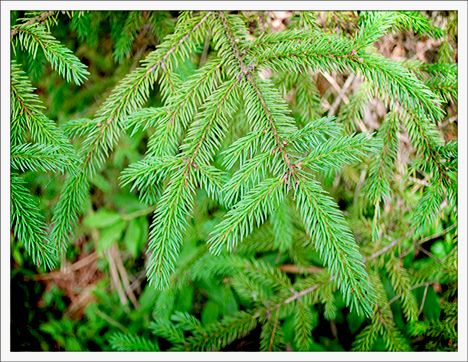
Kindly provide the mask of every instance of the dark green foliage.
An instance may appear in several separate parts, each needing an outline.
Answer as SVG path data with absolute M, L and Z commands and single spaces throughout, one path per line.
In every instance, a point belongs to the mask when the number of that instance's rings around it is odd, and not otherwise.
M 119 351 L 158 351 L 159 349 L 155 343 L 143 337 L 125 334 L 121 333 L 117 333 L 112 336 L 110 342 L 111 345 L 114 350 Z

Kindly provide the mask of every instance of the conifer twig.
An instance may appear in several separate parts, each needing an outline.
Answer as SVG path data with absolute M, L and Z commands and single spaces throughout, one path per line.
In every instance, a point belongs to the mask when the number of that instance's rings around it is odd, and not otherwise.
M 301 291 L 285 300 L 281 305 L 286 305 L 310 293 L 317 289 L 317 288 L 321 285 L 317 284 Z M 334 280 L 336 278 L 333 276 L 331 276 L 328 280 L 327 282 L 330 282 Z
M 283 271 L 287 273 L 305 273 L 306 271 L 310 273 L 318 273 L 323 271 L 324 269 L 320 267 L 311 266 L 309 267 L 301 267 L 294 265 L 287 264 L 283 264 L 278 267 L 281 271 Z
M 328 117 L 330 117 L 334 115 L 341 101 L 345 95 L 345 93 L 354 80 L 355 78 L 354 72 L 348 76 L 348 77 L 346 81 L 340 91 L 337 97 L 331 106 L 328 113 Z M 348 102 L 349 104 L 349 100 L 348 98 Z
M 426 286 L 434 284 L 436 282 L 425 282 L 423 283 L 417 284 L 413 286 L 410 287 L 410 291 L 411 290 L 418 288 L 422 286 Z M 395 296 L 389 301 L 389 305 L 393 303 L 395 301 L 403 295 L 401 293 Z
M 127 328 L 123 326 L 123 325 L 100 310 L 101 309 L 96 308 L 95 311 L 97 315 L 104 319 L 109 323 L 120 329 L 125 333 L 128 334 L 129 332 Z
M 137 310 L 139 309 L 140 305 L 133 291 L 131 288 L 127 273 L 122 261 L 120 254 L 120 251 L 115 243 L 111 247 L 111 253 L 114 255 L 116 263 L 117 268 L 122 279 L 122 281 L 124 285 L 126 294 L 127 294 L 130 300 Z
M 269 351 L 272 351 L 273 344 L 274 338 L 275 335 L 278 322 L 279 308 L 280 310 L 279 306 L 276 311 L 276 315 L 274 323 L 274 325 L 270 342 Z
M 426 298 L 429 285 L 430 284 L 426 284 L 423 297 L 421 304 L 421 305 L 418 315 L 420 315 L 422 313 L 424 306 Z
M 105 252 L 109 265 L 110 272 L 116 288 L 122 305 L 126 305 L 128 301 L 125 293 L 124 293 L 118 273 L 116 265 L 111 252 L 108 248 Z
M 321 73 L 339 94 L 341 94 L 342 93 L 342 89 L 338 84 L 334 78 L 327 72 L 322 71 Z M 341 97 L 346 105 L 350 102 L 347 96 L 343 93 L 342 97 Z
M 388 236 L 384 236 L 391 241 L 391 243 L 375 253 L 368 257 L 364 257 L 364 262 L 366 262 L 374 259 L 385 253 L 404 239 L 409 236 L 414 232 L 414 230 L 410 230 L 409 232 L 397 239 L 394 239 Z
M 32 18 L 25 23 L 24 23 L 13 28 L 10 33 L 10 38 L 13 38 L 18 32 L 21 26 L 22 27 L 27 27 L 35 23 L 40 23 L 44 22 L 47 18 L 53 15 L 53 14 L 58 11 L 45 11 L 39 15 L 33 18 Z

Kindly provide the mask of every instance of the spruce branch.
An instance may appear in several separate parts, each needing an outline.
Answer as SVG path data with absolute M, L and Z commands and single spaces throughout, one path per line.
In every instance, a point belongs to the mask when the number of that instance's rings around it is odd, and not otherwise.
M 261 109 L 264 117 L 261 123 L 259 117 L 253 124 L 262 124 L 262 128 L 266 127 L 266 132 L 271 134 L 276 144 L 275 150 L 281 155 L 283 166 L 279 168 L 284 176 L 279 180 L 285 180 L 285 184 L 297 183 L 300 190 L 305 187 L 305 180 L 298 175 L 301 168 L 300 164 L 293 164 L 285 148 L 287 143 L 284 138 L 296 131 L 285 114 L 285 110 L 274 102 L 268 83 L 256 81 L 254 77 L 248 72 L 234 39 L 226 17 L 220 12 L 220 17 L 233 53 L 241 69 L 240 77 L 245 75 L 244 88 L 247 102 L 255 101 L 258 105 L 254 109 Z M 218 255 L 221 251 L 221 247 L 226 243 L 229 251 L 242 239 L 244 234 L 251 233 L 253 226 L 253 216 L 258 220 L 262 221 L 265 213 L 271 213 L 279 204 L 281 193 L 277 195 L 278 185 L 274 178 L 261 182 L 258 187 L 251 192 L 228 212 L 226 219 L 216 228 L 210 243 L 210 250 Z M 345 276 L 339 275 L 339 282 L 343 281 L 343 290 L 347 303 L 358 310 L 363 310 L 370 315 L 370 302 L 373 298 L 372 288 L 366 279 L 367 275 L 363 267 L 362 258 L 354 247 L 345 250 L 357 261 L 361 260 L 361 270 L 344 269 Z M 345 260 L 341 257 L 327 249 L 325 255 L 340 258 L 340 262 L 325 259 L 326 264 L 332 264 L 330 268 L 332 273 L 347 264 Z M 313 229 L 309 223 L 310 216 L 308 212 L 304 214 L 307 203 L 302 200 L 298 202 L 310 233 Z M 277 204 L 266 204 L 263 198 L 274 192 Z M 357 282 L 362 283 L 364 291 L 369 294 L 369 301 L 360 289 Z M 321 244 L 318 248 L 321 255 L 325 247 L 336 247 Z M 351 290 L 362 294 L 357 297 L 351 297 Z M 355 245 L 352 236 L 347 243 L 351 245 Z M 247 214 L 250 218 L 247 223 L 243 218 Z M 358 303 L 363 297 L 363 307 Z M 330 224 L 322 229 L 330 230 Z M 341 230 L 344 235 L 349 235 L 347 231 Z M 321 217 L 325 218 L 325 214 L 322 210 Z M 320 237 L 330 238 L 328 234 Z M 338 239 L 333 239 L 331 243 L 338 241 Z M 240 229 L 240 238 L 238 234 L 237 229 Z M 320 193 L 315 186 L 314 191 Z M 272 118 L 274 113 L 276 119 Z M 317 205 L 317 202 L 311 203 Z
M 401 261 L 392 255 L 385 264 L 385 268 L 386 268 L 390 276 L 390 280 L 395 291 L 401 291 L 401 300 L 404 314 L 408 321 L 412 321 L 417 320 L 419 314 L 416 299 L 411 290 L 410 277 L 406 269 L 404 269 Z
M 69 141 L 57 127 L 55 123 L 46 117 L 42 111 L 44 107 L 42 105 L 30 82 L 25 75 L 16 62 L 12 61 L 11 66 L 11 81 L 10 85 L 11 95 L 11 143 L 15 146 L 26 143 L 28 138 L 35 142 L 47 145 L 51 145 L 58 146 L 64 156 L 72 157 L 74 153 Z M 72 169 L 72 163 L 69 163 L 69 168 Z
M 68 166 L 68 158 L 59 152 L 60 148 L 58 146 L 52 145 L 32 144 L 27 143 L 11 147 L 10 163 L 12 167 L 24 172 L 28 170 L 39 171 L 37 170 L 46 171 L 63 172 Z
M 353 344 L 353 350 L 358 351 L 371 351 L 378 335 L 382 337 L 385 343 L 387 351 L 410 351 L 411 349 L 407 341 L 398 329 L 393 320 L 392 312 L 381 280 L 377 272 L 373 272 L 371 276 L 375 291 L 378 297 L 376 305 L 374 307 L 374 312 L 372 316 L 372 323 L 363 330 L 358 336 Z
M 288 145 L 292 146 L 296 151 L 301 153 L 310 151 L 312 147 L 318 147 L 324 142 L 330 139 L 335 139 L 339 138 L 343 130 L 341 124 L 337 123 L 334 117 L 323 117 L 309 122 L 303 127 L 289 137 L 287 141 Z
M 390 97 L 394 103 L 398 102 L 404 105 L 415 109 L 419 112 L 427 114 L 432 121 L 437 122 L 441 119 L 443 113 L 440 107 L 440 102 L 430 90 L 410 72 L 399 64 L 388 60 L 378 54 L 370 53 L 363 50 L 355 51 L 356 43 L 333 35 L 323 35 L 313 42 L 305 41 L 300 43 L 292 42 L 286 42 L 278 46 L 273 46 L 264 52 L 255 54 L 258 60 L 255 67 L 263 68 L 267 67 L 277 72 L 290 71 L 301 73 L 305 66 L 313 72 L 320 71 L 354 72 L 356 76 L 360 74 Z
M 393 26 L 396 21 L 397 15 L 395 12 L 385 11 L 371 11 L 369 12 L 361 12 L 361 20 L 360 29 L 358 33 L 356 33 L 354 40 L 356 45 L 355 52 L 372 44 L 378 40 L 381 37 Z
M 294 315 L 295 328 L 294 333 L 294 338 L 296 342 L 301 348 L 305 350 L 312 342 L 313 344 L 312 331 L 317 323 L 318 316 L 316 312 L 311 310 L 310 306 L 306 304 L 301 301 L 298 302 L 300 303 L 296 303 L 297 307 L 298 307 Z
M 188 337 L 184 344 L 179 344 L 178 350 L 182 350 L 189 351 L 198 350 L 213 351 L 218 350 L 236 339 L 244 336 L 257 326 L 259 322 L 263 321 L 268 322 L 267 315 L 274 315 L 268 333 L 264 332 L 269 338 L 265 337 L 265 348 L 269 349 L 270 345 L 274 346 L 281 342 L 281 329 L 279 323 L 276 318 L 276 313 L 278 313 L 287 306 L 322 287 L 330 278 L 327 276 L 317 284 L 300 291 L 285 299 L 279 298 L 275 304 L 268 306 L 259 306 L 248 312 L 240 311 L 233 315 L 224 317 L 221 321 L 212 323 L 207 325 L 202 332 L 195 331 L 192 336 Z M 173 325 L 164 330 L 165 333 L 174 328 Z M 272 332 L 277 320 L 275 333 Z M 275 338 L 276 332 L 279 335 Z M 289 290 L 288 295 L 292 294 Z
M 49 235 L 48 227 L 45 223 L 43 217 L 38 210 L 38 206 L 25 186 L 25 181 L 15 173 L 11 174 L 11 225 L 14 235 L 23 243 L 33 262 L 39 266 L 45 266 L 50 269 L 54 267 L 57 263 L 55 246 Z
M 380 238 L 377 222 L 380 215 L 380 205 L 382 201 L 391 200 L 391 190 L 389 181 L 393 176 L 394 163 L 396 159 L 399 148 L 398 139 L 398 133 L 400 125 L 398 113 L 392 111 L 387 114 L 376 141 L 382 144 L 379 154 L 373 161 L 370 166 L 369 176 L 364 183 L 362 191 L 366 199 L 375 206 L 374 217 L 372 227 L 372 236 L 374 241 Z
M 415 32 L 423 35 L 427 35 L 435 39 L 439 39 L 443 36 L 445 32 L 441 29 L 433 25 L 429 19 L 424 15 L 420 12 L 414 11 L 397 11 L 396 16 L 397 28 L 402 29 L 411 29 Z
M 166 68 L 172 69 L 177 56 L 181 53 L 186 54 L 192 49 L 193 45 L 183 45 L 191 36 L 201 36 L 196 31 L 206 20 L 211 13 L 191 19 L 186 19 L 187 15 L 182 16 L 174 34 L 169 35 L 167 40 L 146 57 L 142 67 L 135 70 L 116 86 L 112 93 L 106 100 L 96 114 L 96 122 L 101 125 L 92 129 L 84 143 L 81 157 L 83 161 L 80 165 L 80 172 L 76 175 L 71 175 L 67 180 L 66 186 L 63 191 L 53 220 L 54 224 L 53 235 L 61 250 L 65 250 L 72 230 L 72 226 L 77 220 L 77 215 L 80 210 L 87 188 L 87 181 L 104 162 L 105 158 L 117 142 L 122 128 L 122 119 L 130 113 L 141 107 L 148 98 L 150 90 L 163 63 Z
M 183 160 L 181 168 L 172 174 L 169 185 L 164 192 L 157 206 L 150 236 L 149 250 L 152 252 L 151 263 L 148 269 L 149 281 L 161 289 L 167 288 L 170 274 L 173 270 L 182 240 L 182 235 L 186 226 L 186 218 L 190 215 L 196 183 L 195 175 L 199 164 L 208 166 L 212 160 L 213 154 L 219 147 L 227 126 L 226 119 L 231 116 L 237 106 L 239 97 L 237 87 L 238 80 L 234 78 L 233 80 L 225 82 L 217 91 L 210 96 L 205 105 L 204 111 L 198 114 L 187 133 L 184 143 L 181 148 L 182 152 L 178 157 Z M 208 182 L 206 178 L 204 184 L 208 186 Z M 209 169 L 205 167 L 205 174 Z M 208 187 L 211 192 L 214 189 Z M 166 228 L 167 224 L 172 227 Z
M 158 203 L 155 212 L 150 234 L 149 249 L 151 253 L 149 266 L 148 264 L 147 268 L 148 281 L 160 289 L 164 289 L 168 287 L 170 275 L 174 270 L 175 265 L 182 243 L 182 233 L 185 231 L 187 224 L 186 218 L 190 215 L 190 211 L 193 205 L 193 181 L 186 177 L 186 171 L 182 168 L 172 175 L 171 183 L 165 190 Z
M 314 242 L 315 246 L 324 262 L 329 268 L 330 274 L 335 276 L 345 301 L 351 308 L 369 315 L 371 314 L 371 306 L 374 302 L 376 297 L 364 267 L 363 259 L 358 250 L 355 242 L 349 229 L 346 225 L 343 217 L 330 198 L 323 195 L 320 187 L 315 181 L 307 180 L 305 174 L 300 174 L 301 181 L 296 193 L 298 208 L 307 230 Z
M 224 220 L 216 226 L 211 238 L 208 242 L 210 245 L 210 250 L 214 255 L 219 255 L 224 248 L 230 251 L 241 241 L 243 240 L 244 236 L 252 232 L 254 225 L 254 219 L 257 226 L 264 222 L 266 218 L 272 211 L 276 209 L 284 197 L 284 177 L 272 178 L 262 181 L 257 187 L 253 189 L 238 203 L 227 214 Z
M 45 11 L 35 17 L 30 19 L 25 23 L 18 25 L 14 27 L 13 28 L 10 33 L 10 37 L 12 40 L 14 36 L 17 35 L 21 27 L 28 27 L 36 23 L 40 24 L 44 22 L 50 17 L 54 15 L 58 11 Z
M 118 351 L 148 351 L 150 352 L 159 351 L 158 345 L 154 342 L 148 339 L 138 335 L 131 335 L 118 332 L 112 335 L 110 339 L 110 343 L 113 348 Z
M 337 139 L 332 138 L 325 141 L 315 147 L 312 147 L 308 155 L 300 161 L 303 167 L 308 167 L 312 169 L 319 170 L 330 169 L 337 170 L 348 164 L 358 161 L 362 157 L 366 157 L 368 152 L 372 152 L 375 151 L 375 146 L 370 143 L 371 139 L 368 134 L 361 133 L 353 137 L 347 136 L 343 136 Z
M 42 50 L 47 60 L 55 70 L 69 82 L 72 80 L 79 85 L 83 83 L 89 73 L 86 68 L 74 54 L 55 39 L 47 30 L 44 26 L 38 23 L 33 23 L 27 26 L 23 25 L 19 25 L 15 29 L 17 36 L 16 41 L 20 43 L 21 48 L 30 53 L 35 59 L 39 46 Z

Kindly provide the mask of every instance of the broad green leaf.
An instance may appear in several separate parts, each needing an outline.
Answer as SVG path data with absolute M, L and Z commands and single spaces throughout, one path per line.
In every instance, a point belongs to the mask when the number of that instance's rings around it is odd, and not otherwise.
M 121 219 L 119 213 L 115 211 L 111 211 L 104 209 L 100 209 L 95 213 L 88 216 L 84 219 L 83 223 L 85 226 L 97 228 L 102 229 L 110 226 L 117 223 Z
M 207 325 L 213 322 L 217 321 L 220 314 L 220 310 L 219 306 L 215 301 L 209 300 L 202 311 L 201 316 L 201 320 L 204 325 Z
M 140 218 L 136 218 L 130 220 L 125 234 L 124 241 L 127 248 L 135 258 L 136 258 L 140 251 L 141 251 L 142 245 L 143 228 L 148 227 L 147 222 L 145 226 Z
M 126 222 L 123 220 L 121 220 L 109 227 L 103 230 L 97 249 L 98 253 L 99 252 L 103 251 L 109 248 L 112 244 L 121 239 L 124 230 L 126 226 Z

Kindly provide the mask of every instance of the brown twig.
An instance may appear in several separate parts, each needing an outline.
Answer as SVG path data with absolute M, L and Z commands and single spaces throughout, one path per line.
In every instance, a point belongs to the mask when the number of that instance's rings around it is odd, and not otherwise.
M 274 326 L 270 342 L 269 351 L 272 351 L 273 343 L 278 321 L 279 310 L 280 308 L 278 307 L 276 312 L 275 323 L 274 321 Z
M 87 265 L 97 259 L 98 256 L 96 252 L 93 253 L 84 258 L 68 267 L 65 268 L 64 272 L 60 271 L 56 271 L 45 274 L 37 274 L 31 277 L 25 277 L 25 279 L 31 279 L 36 281 L 39 280 L 45 280 L 62 278 L 62 277 Z
M 338 96 L 337 97 L 331 107 L 328 113 L 328 117 L 330 117 L 334 115 L 341 101 L 345 95 L 345 93 L 355 79 L 355 74 L 350 74 L 345 83 L 339 92 Z
M 338 93 L 339 95 L 342 91 L 342 90 L 336 81 L 329 73 L 325 72 L 320 72 L 333 87 Z M 342 98 L 345 104 L 349 104 L 349 100 L 347 96 L 344 93 L 342 97 Z
M 366 262 L 372 260 L 386 252 L 393 247 L 403 240 L 405 238 L 409 236 L 413 233 L 413 230 L 410 230 L 409 232 L 397 239 L 393 239 L 387 235 L 386 238 L 391 241 L 391 243 L 385 247 L 368 257 L 364 257 L 364 262 Z
M 429 285 L 430 284 L 426 284 L 424 293 L 421 305 L 419 312 L 418 316 L 419 315 L 422 313 L 425 302 L 426 297 Z
M 410 291 L 411 290 L 418 288 L 422 286 L 427 286 L 432 284 L 436 282 L 424 282 L 426 283 L 421 283 L 410 287 Z M 401 297 L 402 293 L 400 293 L 394 297 L 389 301 L 389 305 L 391 304 L 399 298 Z
M 122 287 L 115 262 L 109 249 L 108 248 L 105 252 L 107 258 L 109 263 L 109 267 L 112 279 L 114 283 L 116 288 L 122 305 L 126 305 L 128 301 L 127 297 Z
M 205 63 L 208 52 L 210 41 L 211 35 L 209 30 L 208 33 L 206 37 L 203 51 L 201 57 L 200 56 L 199 68 L 201 68 L 204 64 Z
M 318 288 L 321 285 L 316 284 L 316 285 L 310 287 L 306 289 L 301 291 L 287 299 L 282 303 L 280 304 L 284 305 L 288 304 L 294 301 L 311 292 Z M 333 276 L 328 279 L 328 282 L 332 281 L 335 277 Z
M 116 245 L 115 243 L 111 248 L 111 252 L 113 255 L 115 259 L 117 267 L 125 288 L 125 291 L 131 301 L 137 310 L 140 306 L 138 301 L 133 291 L 131 288 L 129 280 L 128 275 L 124 266 L 122 260 L 120 256 L 120 251 Z

